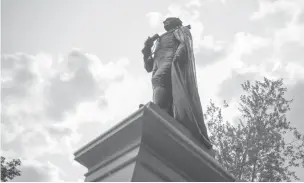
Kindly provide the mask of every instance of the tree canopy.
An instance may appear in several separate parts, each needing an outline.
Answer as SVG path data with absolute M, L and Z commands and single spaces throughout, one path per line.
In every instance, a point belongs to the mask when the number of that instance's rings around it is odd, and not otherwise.
M 21 161 L 18 159 L 14 159 L 10 161 L 6 161 L 6 158 L 2 156 L 1 157 L 1 180 L 2 182 L 6 182 L 13 179 L 17 176 L 19 176 L 21 175 L 21 171 L 16 168 L 21 165 Z
M 283 83 L 283 79 L 275 80 L 270 80 L 264 77 L 264 81 L 257 81 L 253 82 L 247 81 L 241 85 L 245 94 L 240 96 L 239 107 L 240 116 L 238 122 L 232 123 L 224 121 L 221 108 L 217 106 L 211 100 L 206 110 L 204 117 L 208 126 L 211 141 L 218 153 L 216 157 L 220 164 L 224 167 L 239 180 L 248 181 L 284 181 L 299 180 L 292 168 L 301 166 L 304 167 L 304 137 L 296 128 L 292 127 L 286 116 L 287 112 L 291 110 L 290 105 L 292 101 L 284 98 L 284 95 L 287 90 Z M 223 107 L 228 107 L 227 102 Z

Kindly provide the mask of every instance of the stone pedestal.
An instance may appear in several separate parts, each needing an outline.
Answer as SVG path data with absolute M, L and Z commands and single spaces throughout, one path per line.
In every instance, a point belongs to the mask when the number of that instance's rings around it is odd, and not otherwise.
M 108 131 L 86 145 L 75 153 L 75 160 L 87 168 L 88 172 L 85 175 L 85 181 L 102 181 L 129 182 L 136 181 L 149 182 L 188 181 L 195 182 L 214 181 L 218 181 L 222 182 L 227 181 L 235 181 L 235 179 L 220 166 L 212 157 L 213 151 L 206 148 L 191 136 L 190 132 L 179 123 L 151 102 L 144 106 Z

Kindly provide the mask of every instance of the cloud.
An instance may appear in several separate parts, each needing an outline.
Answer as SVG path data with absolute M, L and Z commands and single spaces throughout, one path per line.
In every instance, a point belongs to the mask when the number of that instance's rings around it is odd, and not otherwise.
M 274 37 L 275 45 L 278 47 L 282 46 L 285 43 L 291 41 L 297 41 L 303 44 L 304 38 L 304 29 L 303 25 L 302 20 L 304 9 L 304 5 L 303 1 L 299 0 L 287 1 L 289 0 L 279 0 L 273 1 L 267 0 L 269 1 L 259 1 L 259 10 L 252 14 L 251 20 L 256 21 L 264 21 L 264 25 L 267 25 L 267 30 L 272 33 L 274 33 Z M 281 22 L 279 26 L 275 26 L 275 22 Z
M 2 91 L 1 95 L 2 99 L 7 99 L 7 97 L 13 98 L 14 97 L 20 98 L 25 96 L 26 94 L 26 87 L 31 86 L 35 81 L 36 77 L 31 71 L 31 62 L 32 58 L 24 54 L 17 54 L 15 55 L 6 55 L 2 56 L 1 60 L 2 70 Z M 2 101 L 5 102 L 7 101 Z
M 268 39 L 250 34 L 249 33 L 239 32 L 235 34 L 235 40 L 233 48 L 233 52 L 237 55 L 243 55 L 252 53 L 252 51 L 253 51 L 260 48 L 268 46 L 270 43 L 270 41 Z
M 297 20 L 299 24 L 304 24 L 304 10 L 300 10 L 302 11 L 299 11 L 298 15 Z
M 293 87 L 298 81 L 303 79 L 303 63 L 299 61 L 302 58 L 300 50 L 302 50 L 301 34 L 300 30 L 302 29 L 300 24 L 298 24 L 299 17 L 289 12 L 291 17 L 290 22 L 298 22 L 296 23 L 287 24 L 274 30 L 276 36 L 261 36 L 246 32 L 239 32 L 234 35 L 234 40 L 225 47 L 226 54 L 221 57 L 215 57 L 218 61 L 210 65 L 198 71 L 204 73 L 200 75 L 200 73 L 197 75 L 202 79 L 199 79 L 204 87 L 208 87 L 208 92 L 201 88 L 201 96 L 210 96 L 207 98 L 214 98 L 217 102 L 221 103 L 222 100 L 227 100 L 229 104 L 233 105 L 233 110 L 229 111 L 229 119 L 233 119 L 236 115 L 237 103 L 239 97 L 242 91 L 240 84 L 247 80 L 253 80 L 260 79 L 264 76 L 272 79 L 284 77 L 288 87 Z M 262 20 L 269 16 L 267 12 L 266 14 L 258 18 Z M 195 58 L 200 58 L 200 53 L 198 53 Z M 214 59 L 214 57 L 209 58 L 207 57 L 210 61 Z M 210 81 L 206 81 L 208 77 Z M 232 115 L 231 113 L 236 113 Z
M 64 181 L 61 178 L 62 170 L 53 164 L 49 162 L 45 163 L 39 163 L 41 162 L 30 160 L 32 161 L 25 160 L 23 162 L 22 160 L 22 165 L 20 168 L 21 172 L 21 176 L 17 177 L 12 180 L 14 182 L 60 182 Z
M 251 81 L 257 79 L 258 73 L 253 72 L 249 72 L 242 74 L 236 72 L 238 71 L 234 70 L 233 69 L 231 76 L 224 80 L 221 84 L 221 89 L 218 94 L 221 98 L 222 100 L 226 100 L 228 103 L 229 105 L 230 101 L 232 101 L 234 97 L 239 98 L 242 93 L 241 83 L 242 85 L 246 80 L 250 80 Z
M 247 80 L 253 81 L 255 80 L 259 80 L 265 77 L 272 79 L 284 78 L 284 81 L 286 85 L 291 87 L 295 85 L 299 81 L 304 79 L 304 67 L 296 62 L 287 62 L 289 63 L 284 62 L 280 59 L 275 59 L 266 57 L 255 60 L 256 57 L 254 55 L 260 52 L 252 52 L 252 56 L 251 54 L 246 57 L 242 56 L 240 60 L 240 68 L 231 68 L 231 75 L 224 80 L 220 84 L 220 88 L 218 93 L 221 98 L 229 101 L 239 97 L 241 93 L 241 88 L 240 84 L 241 84 Z
M 286 42 L 285 44 L 281 46 L 279 51 L 278 52 L 278 57 L 281 58 L 282 62 L 286 63 L 290 62 L 295 63 L 297 63 L 303 66 L 304 66 L 303 57 L 304 59 L 304 51 L 303 53 L 304 48 L 304 44 L 302 44 L 296 41 L 289 41 L 291 42 Z
M 1 59 L 2 65 L 2 79 L 1 81 L 4 92 L 2 92 L 2 101 L 1 150 L 8 155 L 26 160 L 33 160 L 44 157 L 48 154 L 56 155 L 67 158 L 71 164 L 75 163 L 72 156 L 75 150 L 80 147 L 80 141 L 82 134 L 76 132 L 80 124 L 94 122 L 104 122 L 102 128 L 110 127 L 109 122 L 112 118 L 117 122 L 138 108 L 140 102 L 144 103 L 148 102 L 147 97 L 149 91 L 144 93 L 147 87 L 145 77 L 137 79 L 127 73 L 126 67 L 129 63 L 128 59 L 124 58 L 104 64 L 95 56 L 77 49 L 71 52 L 64 57 L 57 59 L 45 54 L 31 55 L 22 53 L 20 54 L 4 54 Z M 45 174 L 32 165 L 23 169 L 35 176 L 37 174 Z M 37 175 L 37 179 L 31 179 L 26 176 L 19 180 L 47 180 Z M 52 171 L 49 166 L 42 168 L 46 164 L 39 166 L 46 171 Z M 121 86 L 125 87 L 123 96 L 121 90 Z M 121 111 L 121 115 L 117 115 L 117 109 Z M 40 64 L 45 61 L 46 65 Z M 48 176 L 56 176 L 52 174 Z
M 49 136 L 52 136 L 58 140 L 62 139 L 63 137 L 72 135 L 73 131 L 70 129 L 68 127 L 56 124 L 52 124 L 54 125 L 50 125 L 46 127 L 46 131 L 51 135 Z
M 202 4 L 200 0 L 192 0 L 188 2 L 185 6 L 188 8 L 194 6 L 194 7 L 198 7 L 202 6 Z
M 113 125 L 115 124 L 115 121 L 110 120 L 112 121 L 106 119 L 109 127 L 105 127 L 104 123 L 106 122 L 102 119 L 98 120 L 100 121 L 93 121 L 85 123 L 82 123 L 77 126 L 77 129 L 76 129 L 79 134 L 86 134 L 84 135 L 83 135 L 77 145 L 80 147 L 84 146 L 85 145 L 91 141 L 104 132 Z M 89 132 L 91 133 L 86 133 Z
M 74 50 L 65 58 L 59 61 L 52 59 L 46 55 L 44 56 L 39 55 L 35 56 L 23 54 L 9 55 L 4 55 L 2 59 L 3 71 L 2 89 L 3 87 L 2 98 L 5 108 L 4 115 L 17 116 L 14 114 L 19 114 L 27 115 L 31 114 L 36 115 L 42 115 L 47 114 L 52 120 L 61 121 L 66 112 L 75 110 L 76 105 L 84 101 L 95 100 L 101 97 L 111 82 L 120 82 L 123 78 L 126 71 L 124 68 L 128 64 L 128 60 L 124 58 L 115 63 L 111 62 L 104 64 L 96 57 L 78 50 Z M 39 70 L 44 70 L 45 73 L 54 73 L 52 74 L 44 74 Z M 107 105 L 106 100 L 99 105 Z M 39 64 L 45 61 L 47 66 Z M 26 106 L 32 106 L 30 109 Z M 56 68 L 57 72 L 53 72 Z M 43 60 L 37 60 L 43 58 Z
M 272 0 L 268 0 L 264 1 L 259 1 L 259 7 L 258 11 L 254 12 L 250 18 L 253 20 L 258 20 L 264 18 L 269 15 L 282 12 L 285 13 L 292 13 L 292 11 L 296 8 L 296 4 L 294 3 L 290 3 L 287 1 L 282 0 L 276 1 L 277 0 L 271 1 Z
M 232 76 L 234 76 L 232 71 L 237 70 L 241 73 L 248 72 L 257 72 L 257 66 L 251 66 L 247 64 L 242 60 L 242 56 L 253 53 L 257 49 L 262 48 L 268 45 L 269 41 L 261 37 L 255 36 L 248 33 L 247 34 L 243 33 L 237 33 L 234 38 L 234 42 L 225 48 L 225 51 L 221 53 L 223 57 L 219 57 L 219 61 L 212 63 L 214 64 L 207 65 L 203 68 L 198 64 L 198 71 L 197 71 L 199 79 L 197 79 L 202 81 L 201 85 L 208 86 L 208 91 L 210 91 L 210 95 L 215 96 L 219 89 L 220 84 Z M 200 58 L 200 53 L 198 53 L 196 58 Z
M 228 44 L 223 42 L 214 40 L 213 36 L 209 35 L 207 36 L 203 36 L 203 37 L 196 49 L 194 50 L 196 63 L 199 65 L 204 66 L 215 63 L 215 62 L 219 61 L 228 55 Z
M 46 111 L 48 112 L 49 117 L 60 120 L 67 111 L 71 110 L 75 110 L 75 106 L 79 103 L 85 101 L 91 100 L 95 100 L 99 96 L 103 94 L 105 87 L 107 87 L 107 81 L 112 80 L 118 79 L 119 77 L 123 77 L 123 73 L 119 69 L 119 67 L 115 68 L 115 65 L 111 62 L 105 66 L 97 58 L 90 55 L 82 52 L 78 50 L 74 50 L 69 54 L 64 62 L 65 70 L 49 81 L 51 83 L 45 88 L 45 92 L 49 100 Z M 65 79 L 61 78 L 66 75 Z
M 219 86 L 230 74 L 231 70 L 235 65 L 230 63 L 225 60 L 221 60 L 213 64 L 208 65 L 204 67 L 197 65 L 196 71 L 197 77 L 198 87 L 201 101 L 204 107 L 207 103 L 209 103 L 210 98 L 211 99 L 215 101 L 218 101 L 219 98 L 218 98 L 217 94 L 219 90 Z
M 205 48 L 202 48 L 199 52 L 195 54 L 195 60 L 197 65 L 200 66 L 206 66 L 212 64 L 213 64 L 218 61 L 219 61 L 224 58 L 227 54 L 227 50 L 223 49 L 217 50 Z
M 145 15 L 148 17 L 150 26 L 153 28 L 155 28 L 162 25 L 162 20 L 163 22 L 164 18 L 162 14 L 158 12 L 150 12 Z
M 304 24 L 302 24 L 302 25 L 295 22 L 291 22 L 285 27 L 276 31 L 275 32 L 275 46 L 276 44 L 278 48 L 279 47 L 288 42 L 298 42 L 302 44 L 304 44 Z

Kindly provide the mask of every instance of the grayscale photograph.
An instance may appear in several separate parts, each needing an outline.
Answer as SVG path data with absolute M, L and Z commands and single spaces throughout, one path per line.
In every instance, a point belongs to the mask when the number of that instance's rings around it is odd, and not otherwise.
M 304 182 L 304 0 L 1 0 L 1 182 Z

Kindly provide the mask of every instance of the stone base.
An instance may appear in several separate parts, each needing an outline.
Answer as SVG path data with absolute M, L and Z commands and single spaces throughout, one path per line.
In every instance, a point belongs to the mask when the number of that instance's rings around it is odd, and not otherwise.
M 85 176 L 87 182 L 98 181 L 132 182 L 133 181 L 150 182 L 189 181 L 193 182 L 216 181 L 221 182 L 228 181 L 230 182 L 236 180 L 220 166 L 214 159 L 214 151 L 207 148 L 201 144 L 192 136 L 188 130 L 166 113 L 159 109 L 154 103 L 149 103 L 144 106 L 117 125 L 82 148 L 75 153 L 75 160 L 89 169 Z

